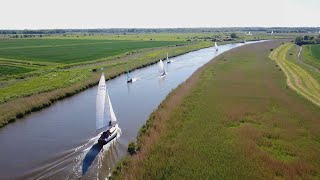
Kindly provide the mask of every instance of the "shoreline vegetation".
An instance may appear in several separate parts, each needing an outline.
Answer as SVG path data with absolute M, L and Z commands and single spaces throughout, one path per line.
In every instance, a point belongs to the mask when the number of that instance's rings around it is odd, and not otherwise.
M 311 179 L 320 177 L 320 155 L 319 132 L 320 124 L 319 120 L 320 114 L 318 107 L 287 87 L 286 77 L 275 61 L 270 60 L 270 50 L 274 53 L 289 45 L 282 40 L 276 40 L 256 44 L 243 46 L 229 51 L 220 55 L 196 71 L 190 78 L 169 94 L 166 98 L 150 116 L 147 122 L 139 131 L 136 143 L 130 143 L 130 156 L 126 156 L 114 167 L 111 179 L 175 179 L 180 178 L 189 179 L 214 178 L 223 179 L 227 177 L 250 179 L 267 179 L 280 178 L 290 179 L 294 178 Z

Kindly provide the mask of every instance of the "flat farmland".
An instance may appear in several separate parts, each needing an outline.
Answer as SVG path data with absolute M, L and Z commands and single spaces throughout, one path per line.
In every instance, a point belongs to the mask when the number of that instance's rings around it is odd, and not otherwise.
M 88 39 L 23 39 L 15 40 L 10 39 L 6 40 L 0 40 L 0 58 L 19 60 L 35 61 L 42 62 L 62 63 L 64 64 L 91 61 L 102 58 L 115 55 L 133 51 L 146 48 L 151 48 L 181 44 L 187 42 L 177 41 L 140 41 L 110 40 Z

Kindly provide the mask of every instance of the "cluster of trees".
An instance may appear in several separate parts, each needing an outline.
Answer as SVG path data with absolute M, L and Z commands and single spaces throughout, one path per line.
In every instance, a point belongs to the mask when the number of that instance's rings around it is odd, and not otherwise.
M 299 45 L 300 46 L 306 44 L 320 44 L 320 35 L 316 36 L 317 37 L 313 36 L 306 35 L 304 36 L 299 36 L 295 38 L 295 44 Z
M 27 38 L 38 37 L 42 37 L 42 35 L 38 35 L 26 34 L 22 35 L 14 34 L 16 35 L 11 35 L 8 37 L 13 38 Z

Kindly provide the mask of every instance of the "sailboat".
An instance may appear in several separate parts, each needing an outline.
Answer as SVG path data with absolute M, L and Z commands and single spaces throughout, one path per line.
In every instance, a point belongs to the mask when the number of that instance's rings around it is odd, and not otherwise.
M 216 51 L 218 51 L 218 47 L 216 41 L 215 43 L 215 47 Z
M 171 60 L 168 59 L 168 52 L 167 54 L 167 64 L 171 63 Z
M 271 35 L 274 35 L 272 34 L 274 33 L 272 29 Z
M 166 74 L 164 67 L 163 61 L 160 59 L 159 64 L 158 62 L 159 66 L 160 78 L 164 77 Z
M 97 95 L 96 100 L 96 130 L 99 131 L 103 131 L 101 134 L 99 140 L 98 138 L 98 143 L 105 145 L 116 137 L 118 133 L 118 129 L 117 120 L 114 112 L 113 109 L 109 95 L 109 94 L 106 88 L 106 83 L 104 73 L 102 73 L 101 77 L 99 82 Z
M 131 79 L 130 76 L 129 71 L 127 71 L 127 83 L 132 83 L 133 81 L 132 77 Z

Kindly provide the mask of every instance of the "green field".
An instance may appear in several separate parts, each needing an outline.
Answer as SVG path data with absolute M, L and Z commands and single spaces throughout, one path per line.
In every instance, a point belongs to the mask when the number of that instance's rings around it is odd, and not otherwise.
M 49 62 L 60 63 L 70 63 L 90 61 L 99 59 L 105 57 L 112 56 L 123 53 L 145 48 L 150 48 L 173 45 L 180 44 L 183 42 L 171 41 L 133 41 L 89 40 L 85 39 L 81 40 L 73 39 L 26 39 L 22 40 L 14 40 L 0 41 L 0 58 L 33 61 Z
M 311 50 L 312 56 L 313 56 L 320 61 L 320 45 L 313 45 L 315 46 L 311 46 Z
M 303 45 L 302 57 L 303 61 L 308 64 L 315 67 L 316 68 L 320 70 L 320 45 L 305 45 L 304 47 Z
M 320 112 L 318 107 L 287 87 L 286 77 L 274 61 L 269 59 L 270 49 L 274 49 L 281 45 L 281 41 L 274 41 L 244 46 L 230 51 L 220 56 L 195 73 L 188 81 L 171 93 L 150 118 L 147 123 L 147 130 L 141 131 L 138 140 L 139 152 L 118 165 L 113 174 L 113 178 L 118 179 L 320 179 L 320 173 Z
M 0 68 L 0 76 L 3 75 L 10 75 L 24 73 L 32 71 L 32 69 L 28 68 L 14 66 L 10 66 L 2 65 L 0 64 L 1 65 Z

